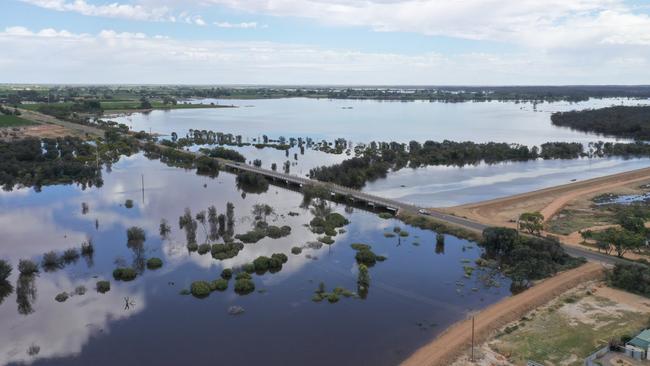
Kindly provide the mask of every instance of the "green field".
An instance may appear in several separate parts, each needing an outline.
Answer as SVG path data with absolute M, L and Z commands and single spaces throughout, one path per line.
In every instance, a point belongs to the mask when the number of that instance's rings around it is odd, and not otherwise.
M 35 123 L 19 117 L 18 116 L 8 115 L 4 115 L 0 114 L 0 128 L 9 127 L 14 127 L 30 125 L 36 124 Z

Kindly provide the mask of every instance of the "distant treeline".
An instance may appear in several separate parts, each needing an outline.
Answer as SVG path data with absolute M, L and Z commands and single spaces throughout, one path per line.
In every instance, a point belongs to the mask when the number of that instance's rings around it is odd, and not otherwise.
M 366 182 L 385 177 L 390 170 L 396 171 L 407 166 L 413 168 L 438 165 L 455 166 L 475 165 L 484 162 L 490 164 L 512 161 L 526 161 L 540 159 L 573 159 L 581 157 L 605 157 L 616 156 L 637 157 L 650 156 L 650 145 L 642 143 L 590 143 L 588 152 L 581 143 L 551 142 L 542 144 L 541 149 L 535 146 L 531 147 L 517 144 L 495 143 L 454 142 L 446 140 L 442 142 L 427 141 L 423 144 L 412 140 L 408 145 L 396 142 L 386 143 L 377 143 L 373 142 L 359 151 L 357 156 L 334 165 L 318 167 L 310 170 L 309 176 L 314 179 L 359 189 L 364 186 Z
M 650 86 L 436 86 L 336 87 L 276 87 L 272 86 L 250 87 L 184 86 L 48 86 L 36 87 L 32 86 L 28 89 L 12 88 L 0 89 L 0 103 L 17 104 L 23 102 L 35 102 L 48 103 L 77 101 L 87 99 L 95 99 L 121 101 L 144 98 L 160 100 L 166 103 L 175 103 L 178 99 L 201 98 L 231 98 L 252 99 L 302 97 L 315 98 L 397 100 L 398 101 L 425 100 L 449 102 L 486 101 L 540 102 L 563 101 L 577 102 L 595 98 L 621 97 L 626 98 L 650 98 Z
M 551 119 L 553 124 L 557 126 L 568 127 L 577 130 L 587 132 L 594 132 L 619 137 L 631 138 L 639 140 L 650 140 L 650 106 L 614 106 L 605 108 L 584 110 L 580 111 L 558 112 L 552 114 Z

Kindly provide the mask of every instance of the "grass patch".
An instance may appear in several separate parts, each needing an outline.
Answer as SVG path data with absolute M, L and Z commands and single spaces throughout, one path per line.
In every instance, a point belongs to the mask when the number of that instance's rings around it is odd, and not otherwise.
M 6 115 L 0 114 L 0 128 L 14 127 L 27 126 L 36 124 L 36 123 L 17 116 L 11 115 Z
M 500 336 L 499 341 L 491 344 L 492 348 L 502 354 L 511 354 L 509 361 L 515 364 L 526 364 L 526 360 L 538 360 L 551 364 L 582 365 L 583 359 L 596 349 L 605 345 L 610 339 L 614 339 L 626 334 L 636 334 L 644 324 L 639 313 L 619 309 L 615 311 L 605 312 L 601 311 L 588 315 L 593 324 L 586 324 L 577 319 L 570 319 L 561 308 L 571 306 L 579 306 L 587 311 L 598 308 L 615 305 L 610 301 L 604 298 L 593 296 L 586 297 L 578 295 L 572 295 L 561 299 L 549 307 L 549 311 L 536 313 L 535 317 L 527 318 L 525 322 L 520 322 L 506 327 Z M 571 320 L 571 326 L 568 325 Z
M 581 210 L 569 210 L 566 209 L 562 210 L 548 222 L 548 231 L 557 234 L 568 235 L 579 230 L 582 230 L 590 227 L 616 223 L 615 215 L 598 210 L 589 211 Z

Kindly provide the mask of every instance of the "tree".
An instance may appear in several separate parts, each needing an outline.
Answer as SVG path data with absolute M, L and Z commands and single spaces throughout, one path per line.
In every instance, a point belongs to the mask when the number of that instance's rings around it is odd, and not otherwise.
M 252 212 L 253 216 L 257 219 L 258 217 L 262 219 L 265 223 L 266 222 L 268 216 L 274 213 L 274 209 L 270 206 L 267 204 L 255 204 L 253 207 Z
M 543 228 L 544 216 L 539 212 L 525 212 L 520 215 L 518 224 L 520 230 L 524 230 L 529 232 L 531 234 L 539 235 Z
M 645 242 L 645 238 L 639 234 L 620 228 L 607 228 L 601 235 L 602 240 L 612 246 L 616 252 L 618 257 L 622 258 L 626 252 L 640 249 Z
M 518 240 L 518 232 L 514 229 L 502 227 L 488 227 L 483 232 L 483 244 L 489 256 L 507 256 L 515 247 Z
M 641 235 L 645 235 L 646 230 L 645 225 L 645 220 L 640 217 L 632 215 L 625 215 L 619 218 L 619 223 L 623 229 L 627 230 L 634 233 Z

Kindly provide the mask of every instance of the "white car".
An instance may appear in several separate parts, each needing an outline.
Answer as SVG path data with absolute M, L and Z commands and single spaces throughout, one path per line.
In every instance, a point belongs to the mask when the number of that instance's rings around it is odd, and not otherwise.
M 430 215 L 430 214 L 427 210 L 423 209 L 419 209 L 418 212 L 419 214 L 426 215 Z

